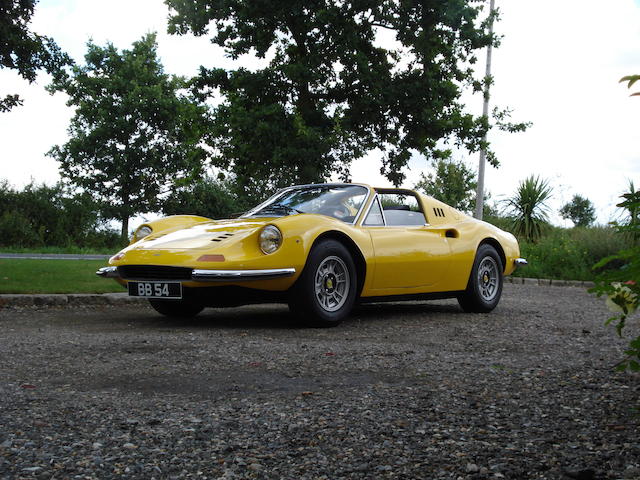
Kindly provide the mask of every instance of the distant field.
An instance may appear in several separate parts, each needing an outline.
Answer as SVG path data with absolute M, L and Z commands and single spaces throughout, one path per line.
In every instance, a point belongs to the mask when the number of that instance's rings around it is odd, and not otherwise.
M 124 288 L 111 279 L 104 279 L 95 275 L 96 269 L 105 266 L 105 261 L 85 260 L 43 260 L 21 259 L 0 259 L 0 293 L 96 293 L 123 292 Z M 51 253 L 41 251 L 38 253 Z

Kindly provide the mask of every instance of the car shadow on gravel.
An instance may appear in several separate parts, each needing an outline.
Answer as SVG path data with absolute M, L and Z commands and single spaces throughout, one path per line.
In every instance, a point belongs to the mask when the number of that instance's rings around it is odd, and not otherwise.
M 411 301 L 409 302 L 377 303 L 367 303 L 359 305 L 354 310 L 351 317 L 357 317 L 363 319 L 376 319 L 387 320 L 390 318 L 396 318 L 397 315 L 408 316 L 420 316 L 434 314 L 447 314 L 456 313 L 461 314 L 463 313 L 455 301 L 445 303 L 440 301 L 436 302 L 420 301 Z
M 206 309 L 196 317 L 190 318 L 169 318 L 158 315 L 146 317 L 144 323 L 145 327 L 149 327 L 177 329 L 203 329 L 207 330 L 221 328 L 235 330 L 268 329 L 273 330 L 299 330 L 312 328 L 299 319 L 293 316 L 285 305 L 272 305 L 268 304 L 220 309 Z M 422 318 L 426 316 L 446 314 L 464 315 L 456 303 L 403 302 L 401 303 L 374 303 L 357 305 L 352 313 L 338 328 L 342 328 L 361 324 L 363 322 L 374 325 L 380 322 L 387 323 L 409 318 Z
M 244 330 L 249 329 L 275 329 L 280 330 L 301 329 L 306 327 L 291 315 L 286 305 L 254 305 L 250 306 L 219 309 L 206 309 L 196 317 L 190 318 L 171 318 L 160 316 L 152 317 L 154 325 L 160 328 L 187 329 L 215 329 L 219 328 Z

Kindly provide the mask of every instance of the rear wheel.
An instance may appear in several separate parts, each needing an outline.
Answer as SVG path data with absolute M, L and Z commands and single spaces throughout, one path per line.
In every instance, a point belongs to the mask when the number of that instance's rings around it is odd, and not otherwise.
M 158 313 L 166 316 L 176 318 L 190 318 L 195 316 L 203 310 L 203 306 L 183 300 L 148 299 L 150 304 Z
M 503 267 L 501 259 L 494 247 L 487 244 L 483 244 L 478 248 L 466 290 L 458 296 L 458 301 L 463 310 L 467 312 L 480 313 L 486 313 L 492 311 L 498 304 L 501 296 L 503 285 Z
M 355 264 L 347 248 L 339 242 L 334 240 L 324 240 L 314 246 L 309 255 L 303 272 L 290 292 L 289 305 L 291 311 L 311 326 L 330 327 L 338 325 L 350 312 L 354 304 L 357 292 L 357 281 Z

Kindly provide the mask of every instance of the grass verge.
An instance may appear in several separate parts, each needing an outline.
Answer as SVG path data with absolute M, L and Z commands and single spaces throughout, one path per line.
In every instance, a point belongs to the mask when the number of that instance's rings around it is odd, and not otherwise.
M 18 247 L 4 246 L 0 248 L 0 253 L 22 253 L 27 254 L 31 253 L 44 254 L 82 254 L 105 255 L 114 255 L 119 249 L 119 247 L 109 248 L 93 248 L 72 246 L 70 247 L 57 247 L 53 246 L 28 248 Z
M 95 273 L 98 268 L 105 266 L 105 261 L 83 260 L 43 260 L 21 259 L 0 259 L 0 293 L 38 293 L 42 294 L 63 293 L 97 293 L 124 292 L 124 288 L 111 279 L 104 279 L 96 276 Z
M 534 243 L 520 240 L 521 255 L 529 262 L 529 266 L 517 270 L 513 275 L 522 277 L 593 281 L 598 273 L 591 267 L 600 260 L 632 245 L 631 239 L 625 237 L 617 233 L 612 227 L 595 227 L 566 229 L 555 227 L 548 231 L 538 242 Z M 612 264 L 611 268 L 620 268 L 619 264 Z

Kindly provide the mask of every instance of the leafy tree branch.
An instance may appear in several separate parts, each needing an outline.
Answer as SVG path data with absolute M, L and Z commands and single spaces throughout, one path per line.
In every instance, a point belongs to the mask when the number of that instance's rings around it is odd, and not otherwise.
M 51 38 L 37 34 L 29 30 L 28 25 L 33 15 L 37 0 L 0 0 L 0 68 L 5 68 L 16 70 L 19 75 L 30 83 L 35 81 L 38 71 L 43 70 L 54 75 L 65 65 L 71 61 L 61 50 Z M 18 94 L 8 94 L 0 98 L 0 112 L 6 112 L 23 103 Z
M 526 128 L 526 124 L 509 124 L 506 112 L 498 112 L 494 120 L 466 113 L 461 97 L 465 87 L 481 92 L 482 83 L 475 78 L 473 68 L 479 51 L 498 39 L 488 33 L 489 18 L 482 19 L 483 2 L 474 0 L 430 1 L 359 0 L 351 2 L 331 2 L 327 0 L 254 2 L 213 2 L 209 0 L 165 0 L 171 11 L 169 31 L 176 34 L 208 35 L 214 43 L 223 47 L 232 59 L 250 53 L 269 60 L 265 68 L 225 70 L 203 68 L 194 88 L 203 97 L 220 91 L 224 101 L 215 109 L 207 141 L 215 153 L 213 160 L 214 166 L 233 172 L 244 194 L 254 195 L 285 184 L 323 181 L 335 173 L 348 180 L 350 163 L 376 148 L 383 153 L 382 173 L 397 186 L 404 180 L 403 170 L 414 153 L 421 153 L 429 159 L 438 158 L 453 145 L 475 151 L 488 146 L 482 137 L 492 124 L 516 131 Z M 384 45 L 378 38 L 381 29 L 391 32 L 395 41 Z M 495 155 L 489 154 L 490 161 L 497 163 Z
M 139 213 L 159 210 L 163 197 L 180 185 L 200 176 L 207 153 L 200 144 L 204 129 L 205 107 L 181 92 L 186 86 L 186 80 L 165 74 L 158 58 L 155 34 L 149 34 L 133 44 L 131 49 L 120 52 L 111 44 L 102 47 L 89 42 L 84 65 L 73 65 L 70 71 L 58 76 L 48 87 L 51 92 L 64 91 L 69 97 L 67 104 L 76 108 L 68 130 L 70 138 L 65 144 L 53 147 L 48 154 L 60 162 L 61 173 L 70 183 L 91 194 L 99 205 L 101 214 L 106 218 L 121 220 L 123 238 L 128 234 L 128 218 Z

